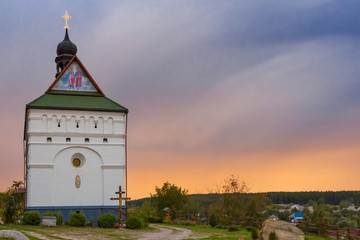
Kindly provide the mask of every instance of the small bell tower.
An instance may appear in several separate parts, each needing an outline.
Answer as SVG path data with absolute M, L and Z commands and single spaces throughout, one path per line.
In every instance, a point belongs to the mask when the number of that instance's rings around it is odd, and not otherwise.
M 105 95 L 77 56 L 77 47 L 69 39 L 67 20 L 71 17 L 66 14 L 62 17 L 66 20 L 64 40 L 57 45 L 57 56 L 55 60 L 57 68 L 56 78 L 48 88 L 45 93 L 26 105 L 25 126 L 24 133 L 26 200 L 26 211 L 38 211 L 41 215 L 47 212 L 54 212 L 61 213 L 67 222 L 71 213 L 80 212 L 85 215 L 88 220 L 97 219 L 104 213 L 117 214 L 114 209 L 122 208 L 120 212 L 126 212 L 126 205 L 119 206 L 111 200 L 114 190 L 120 186 L 126 190 L 127 186 L 126 178 L 127 172 L 127 119 L 128 109 L 108 98 Z
M 77 52 L 77 48 L 75 44 L 70 41 L 68 31 L 69 27 L 67 21 L 72 17 L 67 14 L 67 10 L 66 13 L 62 18 L 64 18 L 66 22 L 65 27 L 64 25 L 65 31 L 65 36 L 63 41 L 58 44 L 57 49 L 57 56 L 55 59 L 56 65 L 56 69 L 57 71 L 55 77 L 57 78 L 59 75 L 70 61 L 76 54 Z

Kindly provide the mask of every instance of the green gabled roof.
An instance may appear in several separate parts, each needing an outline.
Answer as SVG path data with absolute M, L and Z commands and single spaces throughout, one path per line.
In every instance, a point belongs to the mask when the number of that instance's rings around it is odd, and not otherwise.
M 26 105 L 27 108 L 46 109 L 56 109 L 79 110 L 107 111 L 120 112 L 128 112 L 128 109 L 106 97 L 100 93 L 92 92 L 83 92 L 61 91 L 49 91 Z

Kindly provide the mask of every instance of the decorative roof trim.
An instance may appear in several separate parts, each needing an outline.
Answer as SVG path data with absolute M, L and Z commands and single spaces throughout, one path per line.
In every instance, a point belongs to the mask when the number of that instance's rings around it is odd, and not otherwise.
M 90 74 L 82 63 L 77 56 L 78 55 L 74 55 L 74 56 L 67 65 L 64 69 L 54 81 L 46 91 L 45 93 L 49 93 L 47 92 L 54 90 L 52 89 L 55 85 L 65 73 L 66 71 L 75 60 L 80 66 L 84 72 L 88 77 L 89 81 L 93 84 L 97 91 L 103 95 L 104 97 L 105 95 L 101 90 Z
M 95 108 L 88 108 L 70 107 L 60 107 L 36 106 L 27 106 L 26 104 L 26 109 L 47 109 L 64 110 L 70 110 L 87 111 L 91 111 L 108 112 L 116 112 L 127 113 L 129 112 L 128 109 L 120 110 L 107 109 Z

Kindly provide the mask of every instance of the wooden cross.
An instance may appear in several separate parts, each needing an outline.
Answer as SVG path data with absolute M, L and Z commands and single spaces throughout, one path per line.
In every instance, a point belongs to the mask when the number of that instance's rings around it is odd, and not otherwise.
M 72 17 L 67 14 L 67 10 L 66 9 L 66 14 L 63 16 L 61 17 L 65 19 L 66 24 L 64 28 L 67 29 L 69 29 L 68 22 L 68 20 Z
M 119 209 L 113 209 L 119 213 L 119 216 L 120 226 L 122 226 L 122 215 L 126 216 L 126 213 L 122 212 L 122 201 L 125 200 L 130 200 L 130 198 L 121 197 L 123 196 L 121 195 L 126 193 L 122 191 L 121 186 L 119 186 L 119 191 L 117 192 L 115 192 L 115 194 L 119 194 L 119 197 L 117 198 L 110 198 L 110 200 L 119 200 Z

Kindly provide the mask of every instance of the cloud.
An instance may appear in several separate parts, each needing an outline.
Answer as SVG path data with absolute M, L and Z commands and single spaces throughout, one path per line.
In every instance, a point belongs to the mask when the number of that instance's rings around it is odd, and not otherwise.
M 0 2 L 0 21 L 8 23 L 0 31 L 0 70 L 1 74 L 0 105 L 4 124 L 0 128 L 2 135 L 2 149 L 3 157 L 0 161 L 13 174 L 22 172 L 22 161 L 21 144 L 25 104 L 42 94 L 54 80 L 55 70 L 54 62 L 56 46 L 64 38 L 62 16 L 68 5 L 72 4 L 70 38 L 78 47 L 78 56 L 105 94 L 130 109 L 129 120 L 129 160 L 131 175 L 136 176 L 146 171 L 151 179 L 157 174 L 157 166 L 162 166 L 174 175 L 173 180 L 189 184 L 194 179 L 204 185 L 201 179 L 211 173 L 217 182 L 232 170 L 246 167 L 247 171 L 259 171 L 254 164 L 265 166 L 262 173 L 272 168 L 279 176 L 296 167 L 296 163 L 309 156 L 308 165 L 317 158 L 320 166 L 326 164 L 332 149 L 338 151 L 331 165 L 335 169 L 342 153 L 356 160 L 357 152 L 351 148 L 359 142 L 359 72 L 357 64 L 360 52 L 358 45 L 359 31 L 354 23 L 359 21 L 358 11 L 360 4 L 356 1 L 339 2 L 329 1 L 273 1 L 265 2 L 245 1 L 203 1 L 142 1 L 120 2 L 57 1 L 50 3 L 44 1 L 12 3 Z M 173 166 L 193 166 L 198 161 L 187 183 L 180 175 L 175 177 Z M 279 179 L 273 185 L 285 190 Z M 248 182 L 257 180 L 247 174 Z M 228 170 L 219 163 L 219 158 L 224 165 L 228 164 Z M 349 178 L 343 181 L 343 186 L 350 182 Z M 323 179 L 331 178 L 323 172 Z M 288 175 L 284 174 L 282 179 L 288 179 Z
M 345 99 L 348 86 L 355 83 L 357 70 L 353 68 L 351 74 L 348 68 L 343 68 L 340 64 L 352 63 L 352 59 L 343 59 L 338 57 L 343 51 L 350 51 L 346 47 L 338 49 L 333 48 L 337 41 L 322 39 L 317 41 L 296 45 L 289 46 L 273 58 L 248 68 L 234 73 L 206 91 L 200 92 L 198 96 L 190 98 L 191 103 L 182 106 L 165 95 L 163 99 L 169 99 L 161 107 L 152 109 L 153 104 L 145 105 L 151 109 L 143 115 L 147 121 L 137 121 L 133 126 L 135 136 L 148 135 L 148 138 L 140 138 L 136 143 L 138 147 L 146 149 L 160 148 L 166 151 L 181 151 L 219 153 L 229 152 L 268 151 L 272 150 L 283 151 L 290 148 L 295 148 L 302 145 L 310 139 L 320 139 L 330 131 L 336 135 L 326 141 L 333 140 L 335 145 L 340 142 L 335 133 L 339 130 L 345 130 L 353 139 L 357 139 L 356 134 L 352 129 L 357 126 L 356 120 L 359 116 L 349 104 L 349 99 Z M 352 106 L 356 106 L 359 102 L 351 102 Z M 352 38 L 342 40 L 352 42 Z M 339 76 L 343 77 L 340 82 Z

